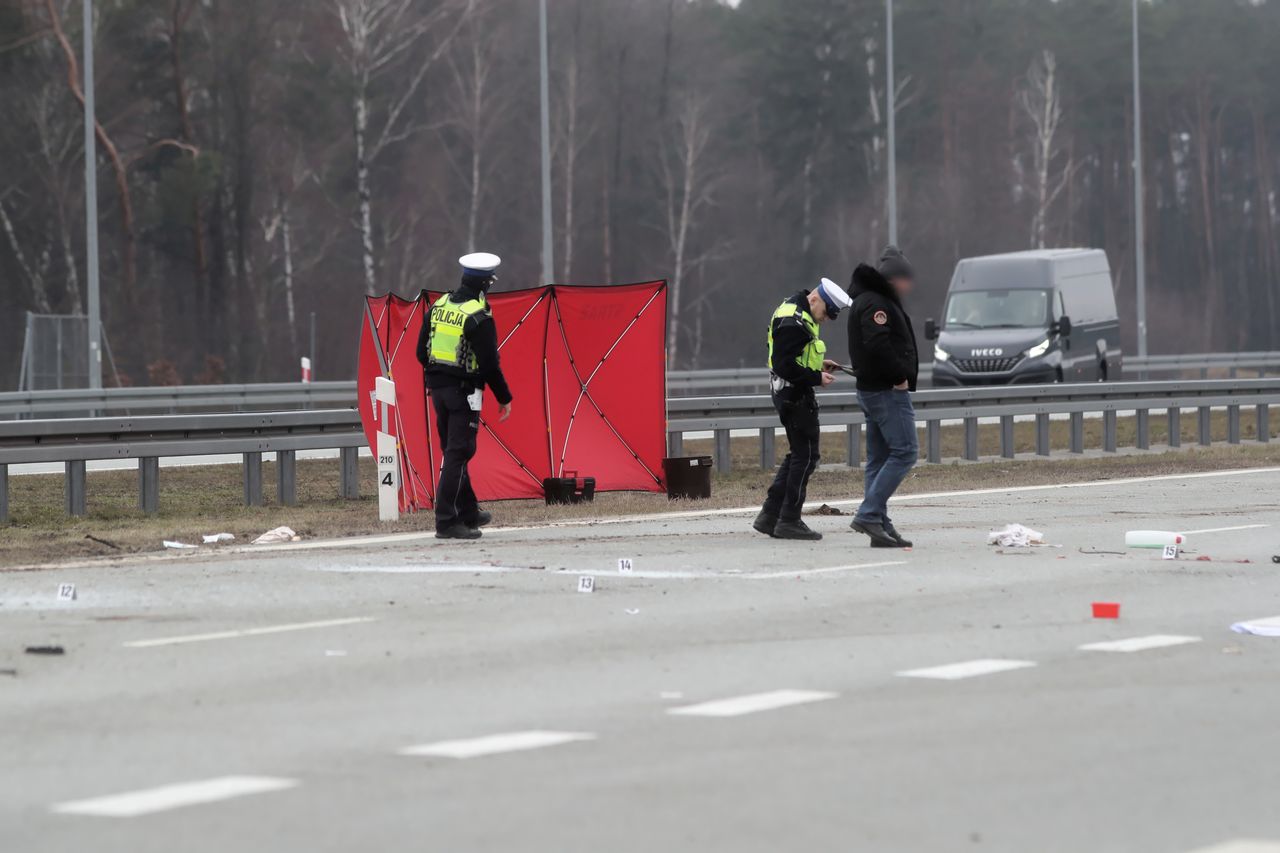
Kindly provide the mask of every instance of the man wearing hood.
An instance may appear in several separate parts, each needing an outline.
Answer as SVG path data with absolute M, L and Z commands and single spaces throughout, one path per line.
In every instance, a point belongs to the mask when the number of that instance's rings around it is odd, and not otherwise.
M 471 540 L 481 538 L 480 528 L 491 522 L 491 514 L 479 508 L 469 477 L 467 466 L 476 451 L 483 391 L 486 386 L 492 390 L 500 406 L 500 421 L 510 416 L 512 396 L 500 367 L 496 326 L 485 295 L 497 280 L 495 272 L 501 261 L 497 255 L 476 252 L 459 258 L 463 271 L 460 288 L 436 301 L 424 321 L 415 352 L 424 369 L 424 383 L 429 390 L 444 458 L 435 495 L 436 538 Z
M 789 442 L 789 451 L 779 467 L 761 511 L 753 523 L 754 530 L 776 538 L 813 541 L 822 539 L 822 535 L 810 529 L 801 518 L 808 482 L 819 461 L 820 429 L 815 388 L 832 384 L 837 363 L 825 357 L 826 347 L 819 334 L 819 323 L 835 319 L 850 303 L 849 294 L 825 277 L 814 291 L 803 290 L 783 301 L 771 318 L 767 337 L 772 399 Z
M 861 263 L 853 272 L 850 294 L 853 298 L 848 327 L 851 366 L 857 378 L 857 395 L 866 419 L 867 452 L 864 498 L 850 527 L 870 537 L 872 547 L 910 547 L 911 543 L 898 534 L 888 514 L 887 503 L 918 459 L 918 444 L 915 415 L 910 395 L 917 387 L 918 357 L 914 328 L 902 302 L 914 286 L 914 271 L 906 257 L 895 245 L 886 247 L 876 268 Z

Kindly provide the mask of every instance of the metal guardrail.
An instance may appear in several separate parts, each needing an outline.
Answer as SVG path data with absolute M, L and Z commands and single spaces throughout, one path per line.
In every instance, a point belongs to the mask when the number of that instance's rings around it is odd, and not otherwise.
M 86 460 L 133 458 L 139 459 L 139 507 L 153 513 L 158 505 L 159 457 L 242 453 L 245 503 L 255 506 L 262 503 L 262 453 L 279 454 L 278 498 L 286 506 L 296 502 L 296 451 L 339 448 L 342 468 L 340 495 L 357 497 L 357 449 L 366 443 L 357 411 L 351 409 L 285 412 L 59 419 L 0 422 L 0 521 L 8 518 L 8 465 L 35 462 L 64 462 L 66 509 L 73 516 L 85 513 Z M 924 454 L 928 462 L 940 462 L 942 421 L 963 421 L 963 459 L 978 459 L 980 420 L 998 420 L 1001 456 L 1013 458 L 1015 417 L 1034 416 L 1036 454 L 1050 455 L 1050 416 L 1069 416 L 1069 450 L 1084 453 L 1084 414 L 1102 414 L 1104 452 L 1118 450 L 1117 413 L 1136 412 L 1135 447 L 1149 450 L 1151 411 L 1166 413 L 1170 446 L 1181 444 L 1181 411 L 1195 409 L 1199 445 L 1212 443 L 1212 410 L 1226 409 L 1228 443 L 1241 443 L 1241 408 L 1254 407 L 1258 441 L 1270 441 L 1269 406 L 1280 403 L 1280 378 L 1097 383 L 1072 385 L 1006 386 L 925 390 L 913 395 L 918 421 L 925 424 Z M 709 431 L 713 434 L 717 469 L 723 472 L 732 468 L 731 430 L 758 430 L 761 467 L 773 467 L 778 420 L 768 395 L 677 398 L 668 399 L 668 454 L 682 456 L 685 433 Z M 820 392 L 823 424 L 846 426 L 848 465 L 860 464 L 863 415 L 852 392 Z
M 0 523 L 8 519 L 8 465 L 21 463 L 62 462 L 65 468 L 65 504 L 68 515 L 86 514 L 86 464 L 87 460 L 138 458 L 139 509 L 152 514 L 158 510 L 159 462 L 160 457 L 242 454 L 245 504 L 262 505 L 262 453 L 277 453 L 277 498 L 282 505 L 296 505 L 296 455 L 299 450 L 339 449 L 341 473 L 339 495 L 348 498 L 358 497 L 357 452 L 366 442 L 358 413 L 352 409 L 272 413 L 198 414 L 126 418 L 110 417 L 0 422 Z
M 125 415 L 194 412 L 279 411 L 289 409 L 318 409 L 350 406 L 355 398 L 355 383 L 351 381 L 307 382 L 221 385 L 152 386 L 97 389 L 65 389 L 0 393 L 0 419 L 65 416 L 69 413 L 83 416 L 88 413 Z
M 1179 374 L 1198 373 L 1201 378 L 1207 378 L 1210 372 L 1225 371 L 1229 378 L 1236 378 L 1241 370 L 1264 376 L 1268 373 L 1280 373 L 1280 352 L 1265 352 L 1191 354 L 1187 355 L 1125 356 L 1123 363 L 1124 377 L 1130 379 L 1144 379 L 1150 374 Z M 758 390 L 767 390 L 768 372 L 762 367 L 737 368 L 668 372 L 668 392 L 674 396 L 713 392 L 743 393 Z M 920 386 L 925 387 L 931 384 L 932 362 L 922 362 L 919 367 Z
M 1270 441 L 1269 405 L 1280 404 L 1280 378 L 1255 379 L 1095 383 L 1070 385 L 1006 386 L 925 390 L 912 395 L 917 419 L 925 424 L 924 457 L 933 464 L 941 461 L 941 427 L 944 420 L 962 420 L 964 431 L 962 459 L 977 460 L 979 419 L 999 418 L 1001 456 L 1014 457 L 1014 418 L 1034 415 L 1037 455 L 1050 455 L 1050 415 L 1069 415 L 1070 451 L 1084 453 L 1084 414 L 1100 413 L 1103 420 L 1103 451 L 1117 451 L 1117 412 L 1136 412 L 1135 447 L 1150 449 L 1150 412 L 1166 412 L 1170 446 L 1180 446 L 1182 409 L 1196 409 L 1199 444 L 1211 443 L 1211 414 L 1214 407 L 1227 409 L 1227 441 L 1233 444 L 1241 442 L 1241 407 L 1255 407 L 1258 441 Z M 730 430 L 759 430 L 762 469 L 774 466 L 777 417 L 768 395 L 671 398 L 668 402 L 668 454 L 682 456 L 684 433 L 710 431 L 714 434 L 716 467 L 721 473 L 731 469 Z M 847 436 L 846 462 L 851 466 L 860 465 L 863 416 L 853 392 L 820 392 L 823 425 L 845 425 Z

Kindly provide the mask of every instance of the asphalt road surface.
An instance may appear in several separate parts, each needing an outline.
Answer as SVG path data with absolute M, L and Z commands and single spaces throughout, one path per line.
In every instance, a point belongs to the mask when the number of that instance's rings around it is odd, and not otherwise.
M 404 536 L 127 561 L 116 565 L 0 574 L 0 671 L 0 725 L 0 850 L 120 852 L 228 851 L 1064 851 L 1274 853 L 1280 846 L 1280 639 L 1231 633 L 1231 623 L 1280 613 L 1280 469 L 1060 487 L 915 496 L 895 503 L 895 522 L 917 541 L 911 552 L 872 550 L 836 516 L 811 519 L 828 537 L 816 545 L 783 544 L 753 534 L 743 511 L 491 532 L 475 546 Z M 1178 560 L 1123 548 L 1123 532 L 1143 527 L 1194 532 Z M 1038 528 L 1055 547 L 1005 551 L 984 544 L 987 529 L 1011 521 Z M 1119 603 L 1119 620 L 1093 619 L 1092 602 Z M 24 645 L 63 645 L 64 656 L 25 655 Z M 57 602 L 59 583 L 76 584 L 75 602 Z M 583 575 L 594 577 L 594 592 L 578 592 Z

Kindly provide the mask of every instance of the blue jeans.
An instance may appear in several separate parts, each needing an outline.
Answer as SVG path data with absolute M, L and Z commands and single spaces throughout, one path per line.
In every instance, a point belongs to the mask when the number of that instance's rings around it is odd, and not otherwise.
M 916 462 L 918 455 L 918 443 L 914 410 L 908 390 L 891 390 L 882 391 L 857 391 L 857 397 L 866 418 L 867 461 L 865 471 L 865 488 L 864 499 L 856 514 L 856 520 L 865 523 L 890 523 L 887 508 L 888 501 Z

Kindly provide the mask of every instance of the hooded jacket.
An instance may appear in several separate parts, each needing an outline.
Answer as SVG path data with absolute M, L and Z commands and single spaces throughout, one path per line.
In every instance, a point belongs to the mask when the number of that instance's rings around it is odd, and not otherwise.
M 849 312 L 848 329 L 850 363 L 857 377 L 857 389 L 865 391 L 885 391 L 905 381 L 911 391 L 916 391 L 918 375 L 918 351 L 912 322 L 888 280 L 876 269 L 866 264 L 860 264 L 853 273 L 850 289 L 853 302 Z

